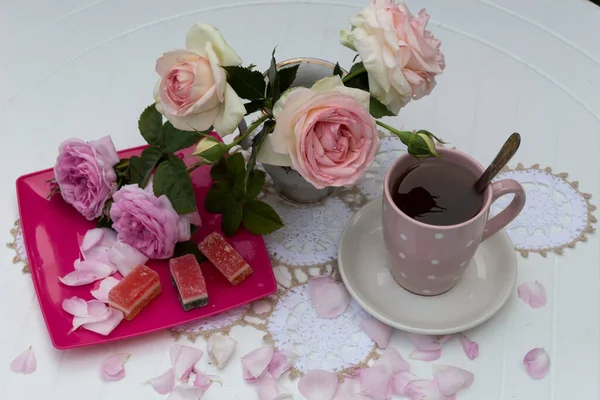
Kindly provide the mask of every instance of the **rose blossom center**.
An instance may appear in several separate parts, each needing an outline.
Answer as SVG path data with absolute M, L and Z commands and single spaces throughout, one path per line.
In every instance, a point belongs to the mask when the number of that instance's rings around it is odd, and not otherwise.
M 348 160 L 348 153 L 353 151 L 361 145 L 357 141 L 353 132 L 352 119 L 347 116 L 341 115 L 337 112 L 333 112 L 326 120 L 317 121 L 314 126 L 313 131 L 317 139 L 318 144 L 315 149 L 319 156 L 323 156 L 334 163 L 341 163 Z
M 184 106 L 190 102 L 199 98 L 211 88 L 214 84 L 214 80 L 209 61 L 203 57 L 199 57 L 193 61 L 187 61 L 177 65 L 169 72 L 165 78 L 165 87 L 168 97 L 176 106 L 180 107 Z

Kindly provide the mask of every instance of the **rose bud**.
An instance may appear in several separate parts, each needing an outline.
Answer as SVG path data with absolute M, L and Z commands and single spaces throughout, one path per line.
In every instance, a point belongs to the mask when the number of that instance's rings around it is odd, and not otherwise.
M 207 164 L 216 164 L 219 160 L 228 150 L 226 145 L 211 137 L 204 137 L 197 145 L 193 153 L 192 154 L 198 158 L 203 162 Z

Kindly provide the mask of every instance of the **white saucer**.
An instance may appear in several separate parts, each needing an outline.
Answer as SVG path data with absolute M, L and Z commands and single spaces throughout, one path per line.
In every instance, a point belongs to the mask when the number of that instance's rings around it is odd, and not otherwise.
M 392 327 L 412 333 L 435 335 L 457 333 L 474 327 L 486 321 L 498 312 L 513 292 L 517 274 L 516 253 L 506 231 L 499 232 L 481 244 L 458 284 L 451 290 L 441 295 L 429 297 L 416 295 L 405 290 L 395 281 L 390 272 L 383 239 L 381 217 L 382 200 L 379 198 L 372 201 L 357 212 L 347 225 L 342 236 L 338 254 L 338 265 L 343 280 L 352 297 L 368 312 L 374 317 Z

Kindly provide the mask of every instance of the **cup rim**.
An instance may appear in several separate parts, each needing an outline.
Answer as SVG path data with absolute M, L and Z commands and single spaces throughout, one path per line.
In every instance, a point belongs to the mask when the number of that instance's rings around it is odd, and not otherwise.
M 389 187 L 391 171 L 395 169 L 397 165 L 406 159 L 413 156 L 408 153 L 406 153 L 393 162 L 386 173 L 384 181 L 384 196 L 387 202 L 390 203 L 396 213 L 407 219 L 412 223 L 419 227 L 444 231 L 447 231 L 467 226 L 480 218 L 483 214 L 488 212 L 492 202 L 492 193 L 491 184 L 486 187 L 485 194 L 485 199 L 478 213 L 467 221 L 452 225 L 436 225 L 424 223 L 416 220 L 410 217 L 397 207 L 392 198 Z M 484 167 L 473 157 L 459 150 L 438 147 L 438 152 L 442 156 L 445 154 L 453 154 L 466 159 L 470 162 L 479 167 L 481 174 L 484 170 Z

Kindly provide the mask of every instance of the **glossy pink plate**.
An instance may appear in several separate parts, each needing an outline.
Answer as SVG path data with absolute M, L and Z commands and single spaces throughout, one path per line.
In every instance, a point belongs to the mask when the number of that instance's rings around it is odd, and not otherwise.
M 267 251 L 262 237 L 253 235 L 243 229 L 228 240 L 252 267 L 254 273 L 237 286 L 232 286 L 215 268 L 203 269 L 209 296 L 209 305 L 186 312 L 181 307 L 168 270 L 168 260 L 149 261 L 147 265 L 157 271 L 161 279 L 162 293 L 131 321 L 123 321 L 108 337 L 81 329 L 67 335 L 72 326 L 72 317 L 63 310 L 61 304 L 64 299 L 75 296 L 88 300 L 92 298 L 90 291 L 94 284 L 77 287 L 64 286 L 57 278 L 73 270 L 73 263 L 79 256 L 79 242 L 88 229 L 95 228 L 95 223 L 88 221 L 58 195 L 46 200 L 49 190 L 47 180 L 53 178 L 53 171 L 49 169 L 20 177 L 16 183 L 19 208 L 23 234 L 35 289 L 53 345 L 58 349 L 67 349 L 109 342 L 133 337 L 187 323 L 225 311 L 273 294 L 276 289 L 276 283 Z M 211 183 L 208 167 L 202 167 L 195 170 L 192 174 L 196 197 L 203 224 L 191 240 L 198 242 L 215 230 L 220 232 L 221 217 L 204 212 L 204 199 Z M 145 146 L 118 152 L 122 158 L 140 154 Z

